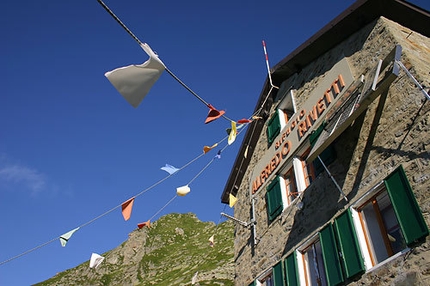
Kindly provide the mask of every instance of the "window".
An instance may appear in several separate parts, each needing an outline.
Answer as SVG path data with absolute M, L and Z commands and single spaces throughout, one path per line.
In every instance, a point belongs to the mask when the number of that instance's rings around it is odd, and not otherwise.
M 320 232 L 299 248 L 298 254 L 301 259 L 298 265 L 300 279 L 302 284 L 307 285 L 336 285 L 363 272 L 365 268 L 357 238 L 352 220 L 351 211 L 347 210 L 332 222 L 325 226 Z M 293 261 L 290 261 L 290 265 L 293 265 Z M 287 258 L 286 260 L 293 258 Z
M 276 177 L 266 188 L 266 197 L 267 211 L 268 217 L 270 222 L 274 220 L 284 209 L 290 205 L 299 194 L 297 188 L 295 177 L 294 168 L 291 167 L 285 174 Z
M 270 273 L 270 274 L 263 278 L 264 279 L 259 280 L 259 285 L 264 286 L 274 286 L 274 283 L 272 273 Z
M 306 187 L 310 185 L 313 181 L 315 177 L 314 167 L 312 163 L 308 163 L 307 164 L 306 159 L 309 154 L 310 150 L 309 148 L 301 157 L 303 172 Z
M 266 136 L 267 134 L 268 145 L 270 146 L 276 138 L 280 133 L 283 128 L 285 127 L 288 120 L 288 116 L 287 115 L 284 111 L 280 109 L 276 109 L 274 113 L 270 119 L 269 120 L 267 125 Z
M 285 182 L 286 189 L 286 193 L 288 204 L 289 206 L 293 201 L 299 194 L 297 188 L 295 177 L 294 170 L 295 169 L 291 168 L 283 175 Z
M 355 209 L 357 215 L 354 222 L 359 230 L 359 234 L 361 238 L 361 244 L 365 257 L 369 269 L 390 257 L 400 252 L 429 234 L 428 228 L 425 222 L 414 196 L 406 176 L 401 166 L 384 180 L 382 184 L 369 195 L 364 203 L 360 203 Z
M 312 163 L 308 163 L 306 162 L 306 158 L 308 155 L 310 150 L 308 148 L 308 150 L 298 157 L 294 157 L 293 160 L 293 164 L 295 171 L 297 186 L 299 192 L 301 192 L 305 190 L 313 181 L 315 177 L 314 172 L 313 164 Z
M 283 210 L 283 203 L 282 194 L 285 193 L 282 189 L 284 187 L 285 189 L 285 184 L 283 184 L 283 178 L 279 176 L 277 176 L 266 188 L 266 197 L 267 209 L 268 217 L 269 221 L 273 221 Z
M 280 261 L 270 269 L 261 275 L 254 283 L 249 285 L 258 286 L 285 286 L 284 273 L 284 265 L 283 261 Z
M 325 270 L 322 251 L 320 240 L 317 238 L 311 242 L 301 251 L 303 263 L 303 267 L 305 275 L 305 285 L 319 285 L 317 286 L 327 285 L 327 279 L 325 274 Z

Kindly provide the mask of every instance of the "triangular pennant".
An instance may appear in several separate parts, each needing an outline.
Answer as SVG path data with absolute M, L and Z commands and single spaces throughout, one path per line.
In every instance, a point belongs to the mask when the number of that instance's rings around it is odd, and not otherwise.
M 228 145 L 230 145 L 235 141 L 237 133 L 236 122 L 232 121 L 231 122 L 231 129 L 228 139 Z
M 215 155 L 215 158 L 221 159 L 221 151 L 220 149 L 217 153 L 217 155 Z
M 171 165 L 167 164 L 166 163 L 165 167 L 161 167 L 161 170 L 163 170 L 167 172 L 171 175 L 178 171 L 179 169 Z
M 203 149 L 204 154 L 205 154 L 214 148 L 219 144 L 217 143 L 213 144 L 215 145 L 209 146 L 204 146 Z
M 188 185 L 184 185 L 186 186 L 178 187 L 177 190 L 177 195 L 180 196 L 184 196 L 190 192 L 190 189 Z
M 197 271 L 192 278 L 192 283 L 191 281 L 192 285 L 196 285 L 195 284 L 197 281 L 198 271 Z
M 209 123 L 217 119 L 226 113 L 225 112 L 224 110 L 219 111 L 216 109 L 210 104 L 208 104 L 209 112 L 205 121 L 205 124 Z
M 247 119 L 241 119 L 237 121 L 239 124 L 244 124 L 252 122 L 251 120 Z
M 60 236 L 60 242 L 63 248 L 64 247 L 65 247 L 67 243 L 70 238 L 74 233 L 75 232 L 80 229 L 79 228 L 79 227 L 76 228 Z
M 251 119 L 255 120 L 264 119 L 260 116 L 257 116 L 255 115 L 251 117 L 253 118 Z
M 150 228 L 150 220 L 149 220 L 145 222 L 143 222 L 138 224 L 138 228 L 141 229 L 146 226 L 146 227 Z
M 133 107 L 137 107 L 161 75 L 165 68 L 165 65 L 151 49 L 148 44 L 144 43 L 141 46 L 144 51 L 149 55 L 149 59 L 141 65 L 132 65 L 115 69 L 104 74 L 117 90 Z
M 232 208 L 235 204 L 237 202 L 237 198 L 233 195 L 230 193 L 229 196 L 229 206 Z
M 124 218 L 125 222 L 126 221 L 130 218 L 134 201 L 135 198 L 134 197 L 130 199 L 123 203 L 122 204 L 122 214 Z
M 209 239 L 209 243 L 211 247 L 214 247 L 214 235 L 212 235 Z
M 90 260 L 90 268 L 96 268 L 103 262 L 104 258 L 105 257 L 100 256 L 99 254 L 93 253 L 92 254 Z

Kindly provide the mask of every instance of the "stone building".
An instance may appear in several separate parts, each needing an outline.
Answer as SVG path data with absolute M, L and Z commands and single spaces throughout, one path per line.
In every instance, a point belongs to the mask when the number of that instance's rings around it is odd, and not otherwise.
M 430 223 L 430 100 L 428 94 L 430 83 L 430 12 L 401 0 L 359 0 L 333 20 L 274 67 L 263 88 L 255 109 L 255 117 L 247 130 L 221 199 L 227 205 L 232 195 L 237 201 L 234 208 L 235 232 L 235 285 L 430 285 L 430 239 L 428 227 Z

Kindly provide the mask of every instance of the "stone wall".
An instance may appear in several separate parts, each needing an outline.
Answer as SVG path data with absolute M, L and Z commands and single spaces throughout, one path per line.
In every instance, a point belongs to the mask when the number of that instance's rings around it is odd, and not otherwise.
M 235 226 L 235 285 L 248 285 L 261 273 L 292 252 L 294 248 L 315 233 L 334 217 L 343 211 L 401 164 L 404 168 L 426 221 L 430 226 L 430 149 L 429 114 L 430 104 L 403 70 L 391 85 L 387 94 L 380 95 L 367 109 L 334 143 L 337 159 L 329 168 L 334 178 L 348 197 L 349 202 L 345 201 L 327 174 L 323 171 L 306 190 L 303 195 L 304 208 L 299 211 L 293 204 L 272 222 L 268 222 L 264 188 L 255 194 L 256 232 L 259 244 L 254 245 L 252 230 L 239 226 Z M 353 35 L 296 74 L 289 78 L 288 86 L 292 85 L 295 89 L 296 104 L 300 106 L 337 61 L 346 57 L 355 78 L 367 73 L 399 43 L 402 47 L 402 62 L 423 85 L 430 86 L 430 40 L 427 38 L 385 18 L 380 18 Z M 425 242 L 410 251 L 411 252 L 362 275 L 353 285 L 430 285 L 430 237 Z M 249 222 L 251 215 L 251 203 L 249 187 L 252 172 L 259 159 L 263 156 L 267 149 L 267 139 L 264 128 L 237 194 L 238 200 L 235 206 L 235 218 Z

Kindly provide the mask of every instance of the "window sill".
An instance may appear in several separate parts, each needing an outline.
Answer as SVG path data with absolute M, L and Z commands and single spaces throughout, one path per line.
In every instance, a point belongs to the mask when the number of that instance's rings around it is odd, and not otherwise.
M 412 249 L 409 248 L 407 248 L 403 250 L 390 257 L 378 264 L 371 268 L 366 271 L 366 273 L 369 273 L 374 271 L 378 269 L 388 263 L 407 253 Z

